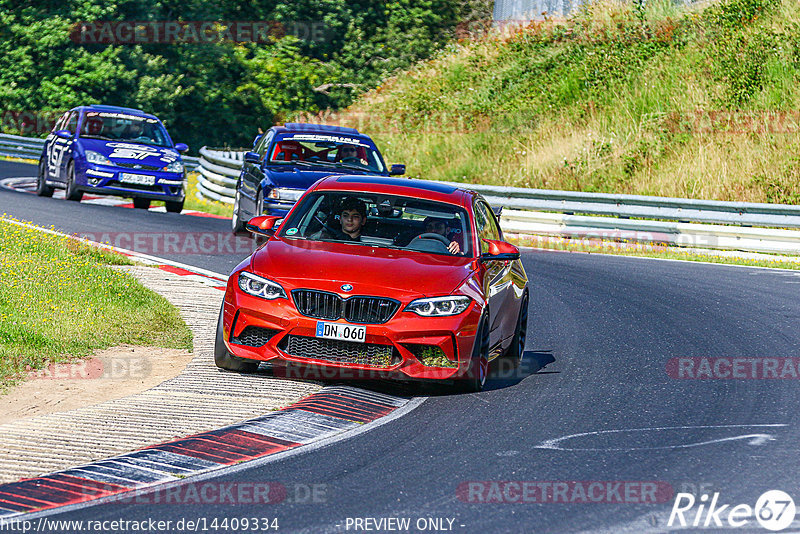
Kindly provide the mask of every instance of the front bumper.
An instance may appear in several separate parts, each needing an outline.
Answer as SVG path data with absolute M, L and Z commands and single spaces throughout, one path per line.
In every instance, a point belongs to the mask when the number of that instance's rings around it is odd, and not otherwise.
M 474 301 L 464 313 L 449 317 L 423 317 L 402 310 L 408 302 L 402 302 L 399 310 L 385 324 L 366 324 L 366 343 L 329 341 L 316 337 L 317 323 L 322 320 L 301 315 L 295 306 L 290 293 L 288 299 L 265 300 L 245 294 L 235 284 L 235 272 L 226 291 L 223 315 L 223 333 L 226 346 L 234 356 L 254 360 L 267 361 L 284 366 L 298 365 L 324 371 L 318 378 L 382 379 L 387 378 L 434 380 L 453 379 L 467 372 L 480 317 L 480 310 Z M 420 347 L 430 347 L 443 357 L 436 360 L 426 360 L 420 356 Z M 251 337 L 254 331 L 264 335 L 260 339 Z M 365 356 L 368 351 L 380 355 L 372 358 Z M 350 324 L 342 319 L 327 322 Z M 317 350 L 310 357 L 309 350 Z M 305 350 L 296 350 L 301 344 Z
M 125 197 L 135 197 L 156 200 L 181 201 L 185 199 L 185 173 L 171 173 L 165 172 L 123 168 L 114 166 L 88 164 L 76 177 L 78 189 L 92 194 L 105 195 L 115 195 Z M 143 185 L 122 182 L 120 177 L 122 173 L 134 174 L 153 177 L 153 185 Z

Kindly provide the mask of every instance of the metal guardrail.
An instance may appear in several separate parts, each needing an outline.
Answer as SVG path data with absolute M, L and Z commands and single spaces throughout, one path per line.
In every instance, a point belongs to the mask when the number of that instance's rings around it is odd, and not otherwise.
M 0 156 L 13 157 L 23 159 L 39 161 L 44 145 L 44 139 L 26 137 L 8 134 L 0 134 Z M 199 167 L 200 162 L 198 157 L 182 156 L 182 159 L 187 170 L 192 171 Z
M 198 171 L 198 197 L 231 204 L 234 202 L 235 190 L 237 182 L 243 162 L 243 152 L 224 149 L 218 149 L 203 147 L 199 150 L 200 156 Z
M 800 206 L 754 203 L 713 201 L 676 198 L 545 190 L 447 182 L 452 185 L 479 191 L 492 205 L 506 207 L 500 219 L 503 231 L 511 234 L 555 236 L 655 243 L 703 248 L 800 255 L 800 230 L 786 230 L 800 228 Z M 201 149 L 199 189 L 203 196 L 232 203 L 236 182 L 241 168 L 243 152 L 205 148 Z

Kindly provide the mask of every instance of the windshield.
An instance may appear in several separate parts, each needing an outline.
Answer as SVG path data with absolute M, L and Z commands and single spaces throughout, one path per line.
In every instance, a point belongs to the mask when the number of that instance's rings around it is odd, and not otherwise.
M 90 112 L 86 113 L 80 129 L 80 138 L 93 138 L 107 140 L 133 142 L 164 147 L 172 146 L 166 131 L 157 119 L 119 113 L 107 112 Z
M 280 236 L 292 239 L 343 242 L 385 248 L 393 248 L 446 255 L 471 256 L 471 233 L 469 219 L 465 210 L 455 205 L 400 196 L 365 193 L 326 191 L 311 194 L 305 197 L 281 225 Z
M 311 165 L 319 165 L 374 172 L 385 172 L 385 165 L 377 149 L 365 139 L 358 137 L 351 137 L 335 135 L 300 133 L 292 133 L 279 136 L 268 153 L 269 163 L 278 164 L 304 162 Z

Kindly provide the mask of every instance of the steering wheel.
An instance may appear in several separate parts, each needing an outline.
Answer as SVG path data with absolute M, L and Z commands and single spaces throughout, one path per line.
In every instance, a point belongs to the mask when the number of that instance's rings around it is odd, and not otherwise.
M 447 250 L 449 246 L 450 242 L 447 238 L 439 234 L 430 232 L 426 232 L 414 238 L 406 247 L 410 249 L 416 249 L 412 246 L 417 242 L 424 241 L 434 241 L 444 246 L 444 249 Z
M 331 233 L 331 234 L 335 239 L 342 240 L 346 237 L 342 230 L 334 228 L 329 225 L 320 218 L 318 214 L 314 214 L 314 219 L 326 230 Z
M 348 163 L 355 164 L 364 165 L 360 158 L 356 157 L 348 157 L 346 158 L 342 158 L 341 161 L 343 163 Z

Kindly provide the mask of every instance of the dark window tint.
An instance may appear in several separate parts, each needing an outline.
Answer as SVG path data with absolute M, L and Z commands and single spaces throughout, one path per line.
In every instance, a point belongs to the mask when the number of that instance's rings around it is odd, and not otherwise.
M 475 215 L 477 232 L 480 243 L 481 253 L 488 252 L 488 245 L 483 241 L 484 239 L 493 240 L 500 240 L 500 230 L 489 207 L 483 202 L 478 201 L 475 205 Z

